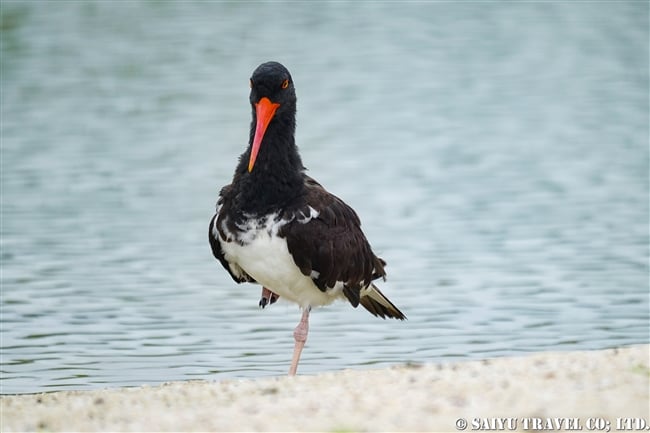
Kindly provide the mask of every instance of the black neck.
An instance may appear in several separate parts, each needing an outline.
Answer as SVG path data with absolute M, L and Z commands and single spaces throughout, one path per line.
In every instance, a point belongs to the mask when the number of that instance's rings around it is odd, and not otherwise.
M 295 124 L 295 114 L 285 112 L 275 116 L 268 126 L 252 171 L 248 173 L 248 166 L 256 122 L 256 116 L 253 112 L 249 145 L 246 151 L 242 154 L 233 179 L 233 185 L 238 191 L 237 208 L 246 213 L 261 215 L 276 211 L 288 205 L 301 195 L 304 187 L 303 173 L 304 169 L 294 138 Z

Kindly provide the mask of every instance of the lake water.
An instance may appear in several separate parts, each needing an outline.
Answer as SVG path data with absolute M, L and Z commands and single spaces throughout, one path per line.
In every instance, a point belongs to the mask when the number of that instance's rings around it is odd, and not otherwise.
M 206 232 L 219 188 L 230 181 L 238 157 L 247 143 L 250 118 L 248 79 L 257 64 L 274 58 L 291 70 L 298 93 L 298 144 L 309 173 L 356 209 L 375 251 L 388 262 L 389 280 L 379 286 L 410 319 L 404 322 L 379 320 L 342 302 L 312 312 L 309 338 L 298 372 L 305 374 L 348 368 L 369 368 L 407 362 L 440 362 L 554 350 L 596 349 L 649 342 L 649 159 L 648 2 L 361 2 L 357 3 L 189 2 L 179 0 L 148 2 L 2 2 L 2 101 L 2 191 L 1 393 L 16 393 L 152 384 L 176 380 L 286 375 L 300 311 L 284 302 L 259 310 L 260 287 L 235 284 L 211 255 Z

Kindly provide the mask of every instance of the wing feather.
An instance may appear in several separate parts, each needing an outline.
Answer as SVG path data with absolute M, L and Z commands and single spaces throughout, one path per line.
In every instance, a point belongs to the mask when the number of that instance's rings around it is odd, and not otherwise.
M 279 234 L 287 239 L 288 248 L 303 275 L 311 275 L 317 287 L 323 291 L 333 288 L 338 283 L 343 283 L 345 288 L 344 293 L 353 305 L 358 305 L 360 289 L 367 286 L 374 279 L 385 277 L 384 262 L 373 253 L 369 244 L 361 229 L 359 218 L 355 211 L 340 199 L 328 192 L 314 180 L 306 176 L 304 202 L 300 204 L 306 208 L 311 206 L 318 214 L 306 222 L 295 219 L 281 228 Z M 301 211 L 306 214 L 310 212 Z
M 209 243 L 214 256 L 228 272 L 235 282 L 239 283 L 248 282 L 256 283 L 255 280 L 236 264 L 229 263 L 226 259 L 220 243 L 220 238 L 226 238 L 226 237 L 220 224 L 222 214 L 224 198 L 230 191 L 230 185 L 226 185 L 221 191 L 217 203 L 217 211 L 210 221 L 208 232 Z

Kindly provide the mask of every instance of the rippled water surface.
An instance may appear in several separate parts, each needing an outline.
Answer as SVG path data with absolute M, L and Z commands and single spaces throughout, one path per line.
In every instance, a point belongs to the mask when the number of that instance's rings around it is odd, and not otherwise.
M 179 2 L 2 2 L 2 194 L 1 393 L 16 393 L 158 383 L 171 380 L 269 376 L 286 373 L 293 344 L 292 331 L 301 316 L 296 306 L 280 303 L 259 311 L 259 287 L 235 284 L 211 256 L 206 230 L 219 188 L 230 181 L 236 160 L 247 143 L 249 122 L 248 78 L 258 63 L 275 58 L 292 70 L 298 93 L 298 143 L 309 173 L 358 210 L 373 248 L 388 261 L 389 280 L 380 287 L 409 316 L 407 322 L 381 321 L 342 302 L 314 312 L 300 371 L 305 374 L 337 369 L 496 356 L 547 350 L 593 349 L 649 342 L 648 233 L 648 2 L 421 2 L 369 3 Z

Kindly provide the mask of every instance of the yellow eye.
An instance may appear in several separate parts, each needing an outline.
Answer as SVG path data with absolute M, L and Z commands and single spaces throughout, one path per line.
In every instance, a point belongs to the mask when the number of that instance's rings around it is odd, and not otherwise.
M 286 89 L 288 87 L 289 83 L 287 79 L 285 79 L 282 83 L 281 87 L 282 89 Z

